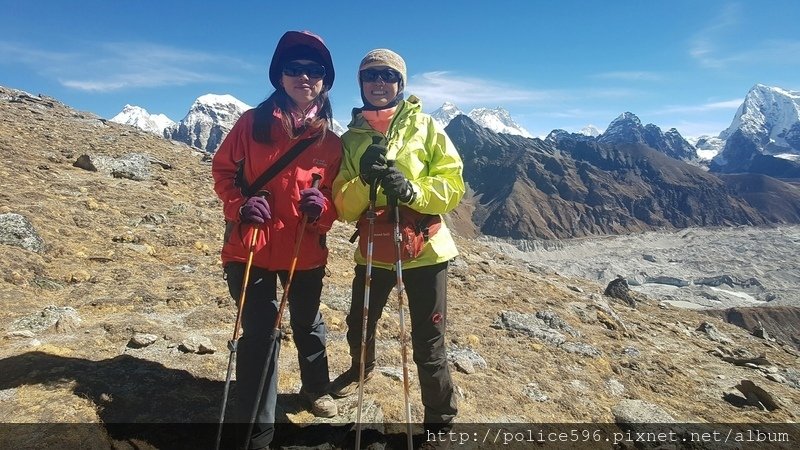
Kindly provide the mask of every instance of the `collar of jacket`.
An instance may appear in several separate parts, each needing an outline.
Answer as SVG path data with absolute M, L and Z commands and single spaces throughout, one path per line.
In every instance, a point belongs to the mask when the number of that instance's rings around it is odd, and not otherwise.
M 393 119 L 392 124 L 402 120 L 409 115 L 421 111 L 422 106 L 419 98 L 413 95 L 399 103 Z M 362 114 L 363 108 L 354 108 L 352 111 L 352 118 L 348 128 L 354 131 L 359 131 L 372 132 L 374 131 Z
M 289 111 L 289 116 L 293 123 L 293 131 L 296 135 L 294 137 L 290 136 L 286 136 L 288 140 L 298 139 L 315 136 L 321 133 L 321 130 L 313 129 L 304 124 L 298 127 L 294 116 Z M 273 129 L 277 129 L 281 135 L 286 135 L 286 132 L 283 127 L 281 121 L 283 114 L 279 107 L 273 108 L 273 115 L 277 120 L 273 122 Z

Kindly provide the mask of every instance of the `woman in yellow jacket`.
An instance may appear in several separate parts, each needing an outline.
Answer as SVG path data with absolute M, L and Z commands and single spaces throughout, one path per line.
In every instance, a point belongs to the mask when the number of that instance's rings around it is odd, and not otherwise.
M 463 164 L 452 142 L 427 114 L 422 113 L 419 100 L 412 96 L 406 101 L 403 97 L 403 88 L 407 80 L 406 65 L 399 55 L 388 49 L 375 49 L 366 54 L 359 67 L 359 80 L 364 107 L 354 109 L 349 129 L 342 137 L 344 151 L 341 168 L 333 186 L 335 204 L 341 220 L 352 222 L 362 217 L 368 209 L 370 187 L 375 181 L 379 186 L 375 206 L 387 206 L 387 197 L 399 199 L 400 204 L 420 213 L 436 216 L 447 213 L 457 206 L 465 191 L 462 174 Z M 427 430 L 436 432 L 448 429 L 457 412 L 456 400 L 445 351 L 447 263 L 459 253 L 443 221 L 437 232 L 429 238 L 418 256 L 403 263 L 402 272 L 411 318 L 413 357 L 417 367 L 424 408 L 424 423 Z M 332 394 L 340 398 L 357 392 L 366 267 L 365 256 L 357 249 L 350 311 L 347 317 L 348 335 L 352 366 L 332 383 Z M 375 366 L 375 327 L 396 281 L 393 261 L 373 261 L 366 342 L 365 380 L 369 379 Z

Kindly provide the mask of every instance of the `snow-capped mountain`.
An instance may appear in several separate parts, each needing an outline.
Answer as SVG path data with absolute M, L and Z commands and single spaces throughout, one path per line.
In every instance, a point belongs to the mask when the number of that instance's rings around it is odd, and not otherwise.
M 180 122 L 166 129 L 163 134 L 167 138 L 186 143 L 197 148 L 213 153 L 219 146 L 238 118 L 246 111 L 253 108 L 230 95 L 207 94 L 198 98 L 193 104 L 188 113 Z
M 698 137 L 686 137 L 687 141 L 695 147 L 699 160 L 704 161 L 709 161 L 722 151 L 725 145 L 725 140 L 713 136 L 703 135 Z
M 443 130 L 450 122 L 453 118 L 464 113 L 456 107 L 457 106 L 449 102 L 445 102 L 441 107 L 434 111 L 430 114 L 434 121 L 440 125 Z
M 643 126 L 639 118 L 633 113 L 625 112 L 611 122 L 605 132 L 598 137 L 598 142 L 612 144 L 629 144 L 633 143 L 644 144 L 673 158 L 688 161 L 695 161 L 697 157 L 695 148 L 673 128 L 664 133 L 657 125 L 649 124 Z
M 781 154 L 800 155 L 800 91 L 793 91 L 757 84 L 748 93 L 729 127 L 720 133 L 719 138 L 725 140 L 732 136 L 737 130 L 753 141 L 762 153 L 776 156 Z
M 468 117 L 481 126 L 491 130 L 497 133 L 503 133 L 522 136 L 528 138 L 534 137 L 529 132 L 513 120 L 507 110 L 499 107 L 493 109 L 483 108 L 478 108 L 474 109 L 468 113 Z
M 709 166 L 711 171 L 727 173 L 751 172 L 782 178 L 800 178 L 800 92 L 757 84 L 748 93 L 729 127 L 719 134 L 719 138 L 725 141 L 723 150 L 713 158 Z
M 595 137 L 580 133 L 571 133 L 565 130 L 561 129 L 554 129 L 545 137 L 544 141 L 552 144 L 557 147 L 560 143 L 565 141 L 584 142 L 592 141 L 596 139 Z
M 135 127 L 162 136 L 165 129 L 176 123 L 163 114 L 151 114 L 143 108 L 136 106 L 126 104 L 120 113 L 111 118 L 110 121 Z
M 601 135 L 603 133 L 597 127 L 591 124 L 590 124 L 585 127 L 579 130 L 578 133 L 587 136 L 593 137 L 597 137 Z

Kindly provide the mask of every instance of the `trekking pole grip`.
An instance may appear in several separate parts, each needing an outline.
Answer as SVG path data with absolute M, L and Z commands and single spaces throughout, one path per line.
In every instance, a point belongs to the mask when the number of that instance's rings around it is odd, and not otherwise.
M 312 188 L 318 188 L 321 181 L 322 177 L 319 173 L 313 173 L 312 176 Z
M 388 205 L 394 209 L 395 213 L 395 219 L 399 221 L 398 209 L 397 207 L 399 204 L 399 198 L 396 196 L 387 196 L 388 202 L 387 200 Z M 395 166 L 395 160 L 387 160 L 387 168 L 391 168 Z
M 369 195 L 369 199 L 370 203 L 374 205 L 377 199 L 377 192 L 379 181 L 378 179 L 374 179 L 376 180 L 372 180 L 370 187 Z

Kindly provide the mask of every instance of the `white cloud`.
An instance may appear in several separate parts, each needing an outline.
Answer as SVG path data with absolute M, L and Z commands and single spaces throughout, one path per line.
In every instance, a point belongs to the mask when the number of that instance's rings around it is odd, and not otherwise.
M 410 78 L 406 92 L 418 96 L 427 104 L 436 105 L 449 101 L 459 106 L 464 105 L 482 105 L 486 106 L 510 103 L 551 101 L 555 98 L 562 98 L 565 94 L 555 91 L 534 90 L 521 88 L 496 81 L 458 75 L 445 71 L 435 71 L 415 75 Z
M 549 110 L 555 109 L 559 111 L 569 108 L 576 102 L 583 104 L 589 99 L 614 100 L 636 98 L 644 94 L 641 90 L 626 88 L 583 88 L 544 90 L 527 89 L 498 81 L 460 75 L 447 71 L 434 71 L 411 76 L 406 92 L 418 96 L 428 105 L 439 105 L 447 100 L 462 108 L 474 106 L 490 107 L 509 104 L 524 104 L 541 110 L 543 106 Z
M 697 105 L 679 105 L 669 106 L 650 113 L 650 114 L 657 115 L 683 113 L 698 113 L 712 111 L 729 109 L 735 111 L 743 102 L 743 98 L 723 101 L 713 102 Z
M 67 52 L 53 52 L 7 42 L 0 42 L 0 59 L 5 63 L 16 63 L 28 65 L 42 75 L 56 80 L 66 87 L 82 91 L 107 92 L 129 88 L 170 86 L 223 81 L 231 82 L 235 77 L 230 74 L 260 70 L 251 64 L 225 55 L 187 50 L 144 42 L 123 42 L 86 45 L 80 49 Z
M 735 30 L 740 21 L 740 15 L 741 5 L 737 4 L 730 4 L 725 6 L 721 12 L 704 28 L 698 31 L 691 40 L 689 52 L 692 57 L 698 61 L 701 65 L 712 68 L 722 68 L 725 64 L 717 55 L 719 51 L 716 42 L 723 40 L 726 33 L 730 30 Z
M 14 42 L 0 41 L 0 64 L 22 64 L 36 66 L 64 65 L 69 63 L 77 57 L 77 53 L 47 51 L 28 47 Z

